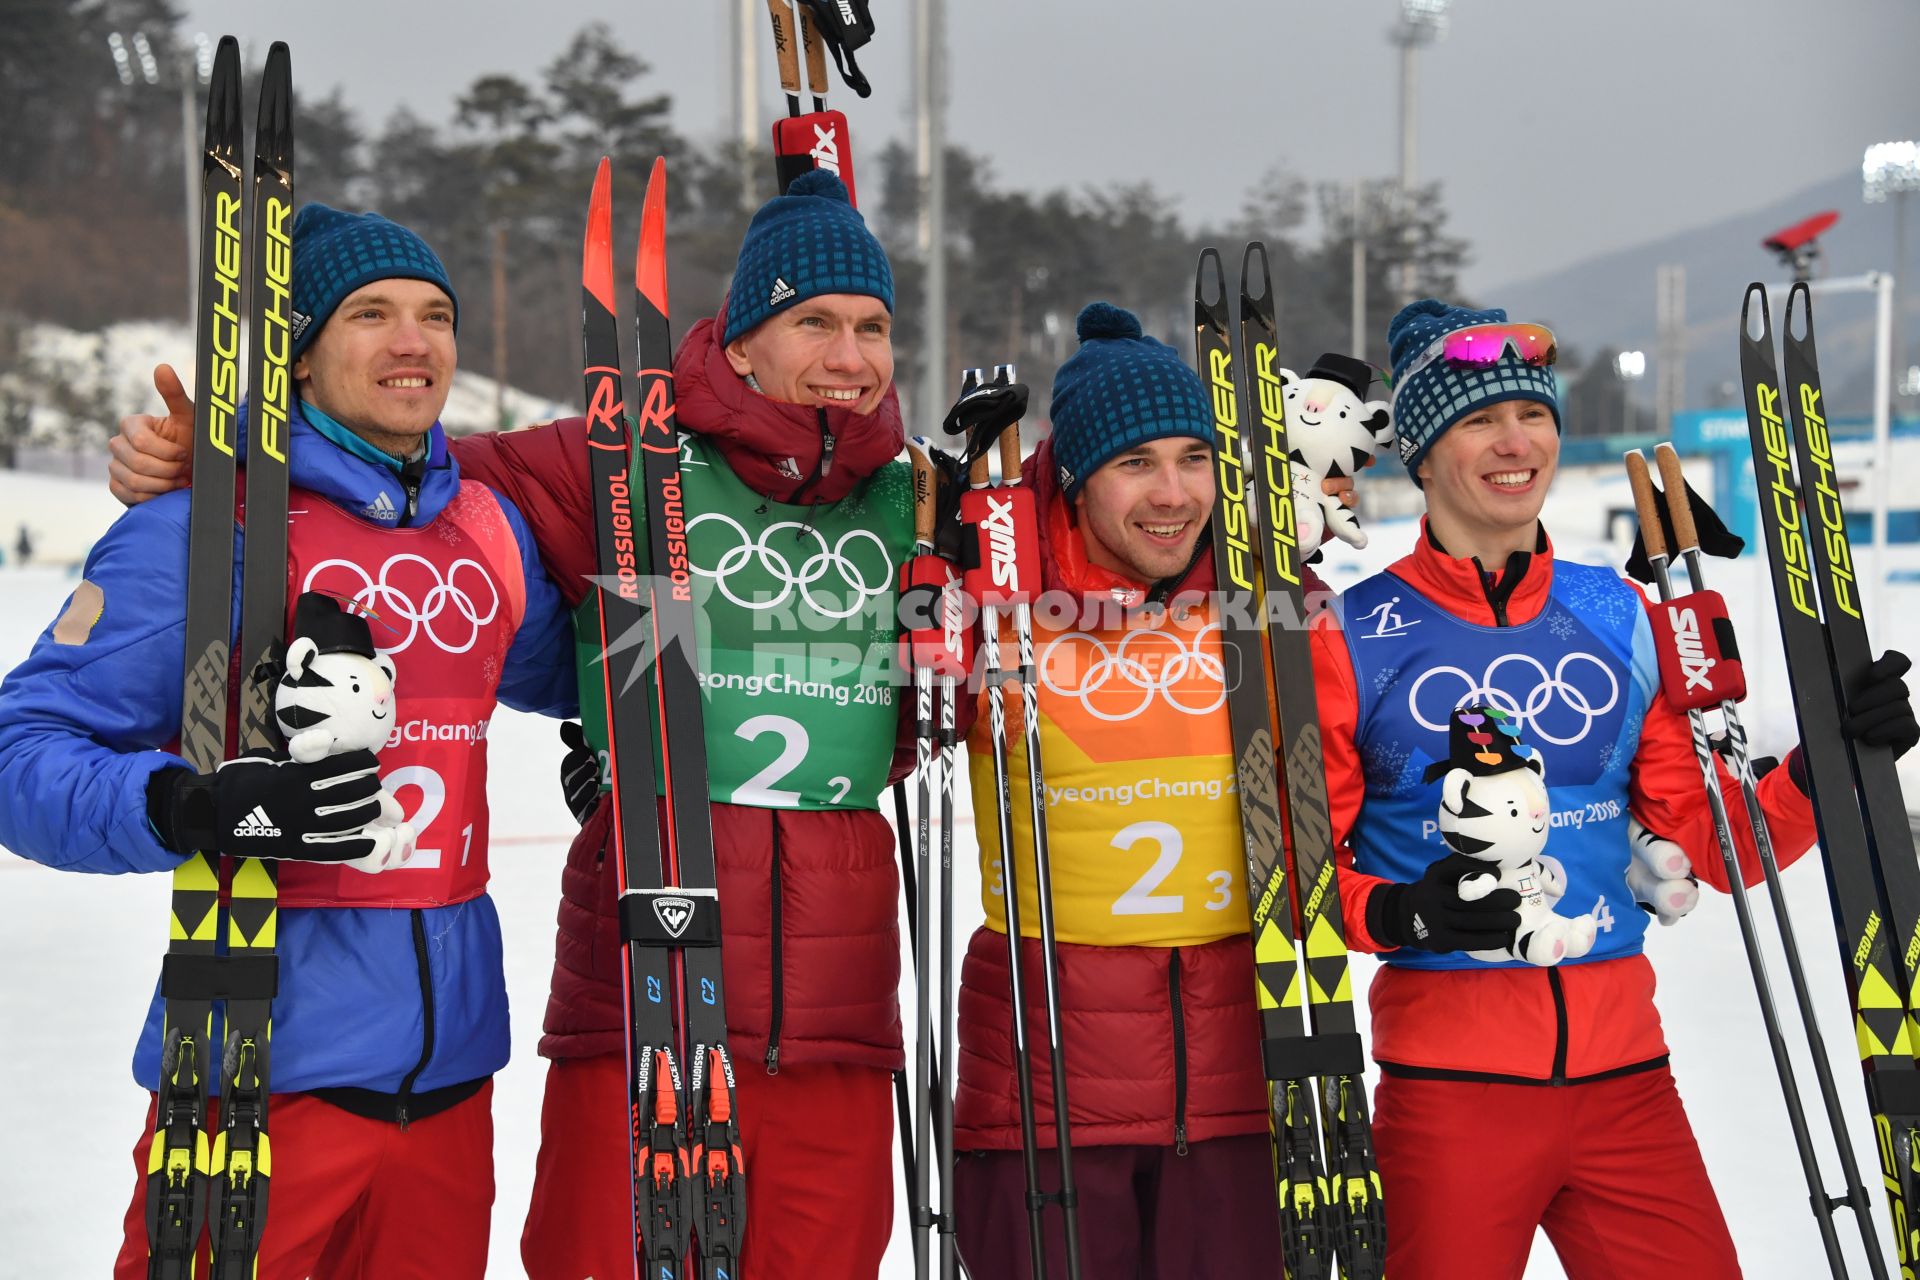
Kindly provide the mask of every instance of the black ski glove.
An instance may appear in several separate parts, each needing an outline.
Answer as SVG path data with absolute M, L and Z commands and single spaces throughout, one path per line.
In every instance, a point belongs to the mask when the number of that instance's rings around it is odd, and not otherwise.
M 1908 686 L 1903 677 L 1912 667 L 1912 661 L 1901 651 L 1888 649 L 1874 662 L 1847 700 L 1847 713 L 1842 728 L 1848 737 L 1869 745 L 1890 748 L 1897 759 L 1920 742 L 1920 721 L 1917 721 Z
M 1518 894 L 1510 889 L 1495 889 L 1479 901 L 1464 901 L 1457 890 L 1462 879 L 1487 873 L 1489 864 L 1454 852 L 1429 865 L 1419 881 L 1411 883 L 1389 883 L 1374 889 L 1367 900 L 1366 917 L 1368 933 L 1384 944 L 1436 952 L 1503 949 L 1512 946 L 1520 924 Z
M 373 753 L 361 750 L 330 756 L 310 764 L 251 757 L 230 761 L 210 775 L 174 768 L 154 772 L 147 787 L 147 814 L 162 843 L 178 853 L 209 852 L 232 856 L 320 862 L 348 862 L 374 853 L 378 842 L 364 830 L 383 816 L 382 790 Z
M 560 735 L 568 750 L 561 764 L 561 783 L 566 804 L 577 821 L 584 825 L 598 803 L 600 792 L 600 771 L 598 758 L 585 739 L 583 727 L 579 722 L 568 721 L 560 724 Z

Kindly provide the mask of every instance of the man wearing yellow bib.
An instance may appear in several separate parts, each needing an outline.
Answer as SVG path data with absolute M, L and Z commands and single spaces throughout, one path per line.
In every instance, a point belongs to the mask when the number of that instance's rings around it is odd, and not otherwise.
M 1038 502 L 1044 594 L 1035 607 L 1035 652 L 1056 922 L 1063 1043 L 1086 1276 L 1240 1277 L 1280 1256 L 1265 1089 L 1259 1052 L 1242 854 L 1218 624 L 1210 614 L 1213 568 L 1201 542 L 1214 499 L 1212 420 L 1201 382 L 1170 346 L 1145 336 L 1133 314 L 1095 302 L 1078 317 L 1079 348 L 1054 377 L 1051 434 L 1021 469 Z M 979 823 L 986 923 L 972 937 L 961 975 L 955 1140 L 957 1232 L 972 1274 L 1024 1278 L 1031 1274 L 1012 1038 L 1001 858 L 992 821 Z M 1058 1182 L 1042 1007 L 1029 1005 L 1043 1176 Z M 993 813 L 994 781 L 983 713 L 969 745 L 976 814 Z M 1033 876 L 1017 876 L 1029 971 L 1040 964 Z M 1058 1216 L 1047 1215 L 1048 1274 L 1065 1275 L 1065 1243 Z M 1020 725 L 1008 725 L 1010 775 L 1026 776 Z M 1016 852 L 1031 858 L 1024 806 L 1015 806 Z

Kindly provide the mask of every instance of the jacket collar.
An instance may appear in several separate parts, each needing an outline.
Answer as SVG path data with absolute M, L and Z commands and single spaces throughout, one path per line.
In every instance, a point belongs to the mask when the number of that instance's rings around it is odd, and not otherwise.
M 1544 608 L 1552 587 L 1552 546 L 1542 523 L 1533 553 L 1514 552 L 1503 566 L 1485 567 L 1478 558 L 1458 558 L 1447 552 L 1423 517 L 1420 537 L 1413 552 L 1392 565 L 1390 571 L 1428 598 L 1468 622 L 1483 626 L 1520 625 L 1535 619 Z
M 363 520 L 390 528 L 422 527 L 432 522 L 460 490 L 458 467 L 447 447 L 443 427 L 437 422 L 429 429 L 424 457 L 399 469 L 352 454 L 327 438 L 306 419 L 301 402 L 295 399 L 289 407 L 289 481 L 292 486 L 317 494 Z M 242 465 L 246 461 L 248 404 L 241 404 L 235 418 L 236 454 Z

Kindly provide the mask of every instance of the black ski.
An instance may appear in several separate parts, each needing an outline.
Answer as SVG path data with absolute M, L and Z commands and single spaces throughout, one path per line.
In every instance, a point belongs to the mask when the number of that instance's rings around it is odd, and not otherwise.
M 642 644 L 647 596 L 635 534 L 634 485 L 614 286 L 610 160 L 601 160 L 590 203 L 583 264 L 583 336 L 589 448 L 595 518 L 602 686 L 607 716 L 608 764 L 613 809 L 610 836 L 622 909 L 632 1167 L 636 1258 L 647 1280 L 679 1280 L 690 1241 L 690 1162 L 677 1032 L 679 1019 L 668 950 L 641 943 L 627 925 L 627 903 L 664 888 L 663 842 L 657 810 L 654 730 L 644 674 L 648 654 Z
M 1248 442 L 1261 461 L 1248 467 L 1250 498 L 1267 539 L 1262 569 L 1270 609 L 1277 598 L 1287 606 L 1266 629 L 1278 714 L 1277 764 L 1283 765 L 1292 867 L 1289 883 L 1298 917 L 1311 1039 L 1296 1068 L 1318 1077 L 1334 1248 L 1347 1280 L 1375 1280 L 1385 1272 L 1385 1218 L 1364 1082 L 1364 1054 L 1353 1009 L 1346 938 L 1333 845 L 1303 577 L 1303 556 L 1295 538 L 1290 459 L 1284 417 L 1273 293 L 1265 246 L 1254 241 L 1243 255 L 1240 301 L 1240 373 L 1244 422 L 1259 430 Z
M 226 731 L 233 579 L 236 415 L 241 383 L 238 353 L 243 302 L 241 70 L 237 40 L 223 36 L 213 62 L 203 149 L 193 457 L 195 478 L 189 517 L 189 561 L 185 615 L 185 665 L 180 754 L 198 772 L 213 772 L 228 755 Z M 183 1280 L 196 1274 L 195 1251 L 205 1220 L 210 1158 L 206 1129 L 213 1003 L 218 986 L 219 877 L 214 856 L 197 851 L 172 872 L 169 946 L 162 969 L 163 1031 L 155 1132 L 149 1150 L 146 1198 L 150 1280 Z
M 1920 886 L 1910 835 L 1894 849 L 1877 844 L 1883 823 L 1870 829 L 1861 808 L 1891 804 L 1904 830 L 1904 815 L 1886 751 L 1854 748 L 1840 729 L 1844 695 L 1837 678 L 1864 668 L 1866 639 L 1851 576 L 1851 560 L 1832 474 L 1815 368 L 1810 313 L 1801 305 L 1804 335 L 1787 340 L 1795 391 L 1792 414 L 1802 441 L 1802 476 L 1823 528 L 1811 537 L 1793 467 L 1794 437 L 1775 362 L 1773 333 L 1764 286 L 1753 284 L 1742 303 L 1740 345 L 1741 373 L 1758 489 L 1762 539 L 1766 545 L 1808 784 L 1856 1019 L 1855 1030 L 1878 1142 L 1883 1182 L 1896 1226 L 1896 1254 L 1904 1275 L 1920 1264 L 1920 1149 L 1920 1080 L 1911 1010 L 1920 961 L 1915 932 Z M 1885 791 L 1855 793 L 1855 766 L 1879 769 L 1878 757 L 1886 757 Z M 1830 610 L 1823 627 L 1818 604 L 1824 597 Z
M 702 1280 L 727 1280 L 736 1274 L 746 1205 L 722 982 L 721 937 L 692 588 L 674 397 L 665 249 L 666 171 L 664 159 L 655 159 L 647 188 L 636 265 L 637 416 L 633 428 L 644 471 L 641 493 L 648 536 L 641 570 L 654 578 L 651 616 L 662 733 L 662 762 L 668 811 L 668 883 L 677 886 L 678 900 L 657 899 L 650 914 L 666 924 L 670 912 L 686 912 L 681 930 L 668 929 L 683 965 L 689 1137 L 692 1145 L 694 1212 Z M 776 1050 L 769 1048 L 768 1069 L 777 1067 Z
M 279 756 L 284 748 L 271 704 L 276 667 L 284 652 L 288 558 L 288 440 L 289 436 L 293 187 L 292 88 L 288 47 L 277 41 L 269 50 L 258 107 L 250 200 L 251 250 L 247 268 L 252 375 L 249 391 L 249 442 L 244 473 L 244 520 L 238 716 L 239 755 Z M 272 1000 L 276 987 L 277 869 L 273 860 L 245 858 L 235 862 L 228 885 L 227 928 L 228 979 L 219 1122 L 211 1154 L 213 1274 L 221 1280 L 247 1280 L 251 1275 L 267 1213 L 271 1160 L 267 1122 Z
M 1286 868 L 1280 796 L 1268 697 L 1254 522 L 1237 389 L 1226 283 L 1219 253 L 1210 247 L 1201 253 L 1195 289 L 1196 357 L 1210 396 L 1216 443 L 1216 495 L 1211 524 L 1229 715 L 1236 769 L 1261 1022 L 1285 1269 L 1291 1280 L 1321 1280 L 1334 1274 L 1327 1185 L 1321 1159 L 1311 1065 L 1301 1059 L 1310 1051 Z

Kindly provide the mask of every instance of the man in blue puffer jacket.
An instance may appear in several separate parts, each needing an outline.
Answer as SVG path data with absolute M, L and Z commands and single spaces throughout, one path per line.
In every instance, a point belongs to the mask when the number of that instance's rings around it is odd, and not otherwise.
M 301 842 L 300 835 L 357 836 L 375 797 L 371 755 L 238 766 L 200 777 L 167 748 L 179 733 L 189 495 L 181 491 L 129 510 L 98 541 L 65 611 L 0 687 L 0 796 L 0 845 L 54 868 L 107 873 L 172 871 L 188 849 L 219 847 L 230 817 L 265 799 L 287 838 L 280 861 L 279 984 L 273 1012 L 273 1195 L 257 1273 L 262 1279 L 363 1274 L 446 1277 L 483 1275 L 492 1193 L 490 1077 L 507 1062 L 509 1038 L 499 923 L 487 886 L 486 728 L 496 702 L 541 713 L 577 715 L 569 619 L 516 508 L 481 485 L 461 479 L 438 422 L 456 364 L 454 291 L 437 256 L 411 232 L 382 218 L 307 205 L 293 223 L 293 370 L 299 397 L 291 417 L 288 601 L 311 589 L 360 600 L 375 616 L 373 640 L 397 665 L 394 728 L 377 766 L 418 832 L 413 858 L 376 876 L 345 865 L 338 844 Z M 136 1189 L 115 1274 L 122 1280 L 146 1275 L 145 1182 L 149 1126 L 135 1147 Z M 156 994 L 134 1056 L 135 1078 L 151 1091 L 159 1079 L 162 1004 Z M 192 413 L 176 375 L 163 365 L 155 379 L 171 416 Z M 345 817 L 326 812 L 342 796 L 360 805 Z

